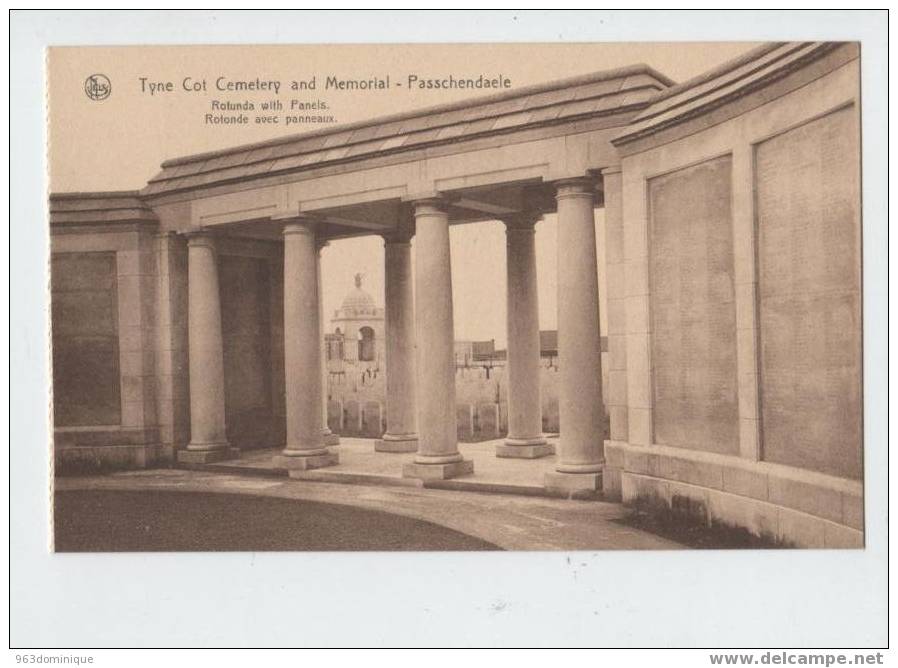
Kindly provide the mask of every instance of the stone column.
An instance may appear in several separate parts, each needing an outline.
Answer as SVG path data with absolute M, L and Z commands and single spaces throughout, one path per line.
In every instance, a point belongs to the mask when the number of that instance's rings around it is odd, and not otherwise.
M 329 427 L 328 420 L 328 380 L 329 376 L 327 362 L 327 349 L 325 341 L 325 322 L 323 310 L 323 300 L 321 296 L 322 285 L 321 274 L 321 252 L 329 243 L 325 240 L 317 240 L 316 245 L 316 275 L 319 292 L 318 306 L 319 320 L 319 339 L 321 347 L 321 371 L 322 377 L 321 384 L 322 410 L 323 414 L 322 427 L 323 443 L 328 446 L 340 445 L 339 435 L 333 433 Z
M 548 489 L 569 497 L 594 495 L 601 491 L 605 433 L 602 386 L 598 283 L 594 210 L 594 183 L 586 178 L 567 180 L 557 183 L 558 311 L 560 450 L 556 471 L 547 473 L 545 482 Z
M 415 201 L 416 236 L 416 262 L 415 279 L 418 409 L 419 447 L 414 462 L 403 466 L 403 476 L 417 478 L 448 478 L 473 473 L 473 462 L 462 459 L 457 442 L 453 307 L 451 277 L 449 222 L 445 201 L 438 197 Z
M 416 452 L 418 448 L 418 438 L 416 424 L 415 346 L 413 284 L 411 265 L 411 232 L 408 225 L 403 225 L 396 232 L 384 235 L 385 245 L 385 310 L 386 368 L 386 431 L 381 439 L 375 441 L 375 450 L 381 452 Z
M 610 421 L 609 441 L 628 441 L 626 343 L 626 290 L 623 233 L 622 190 L 622 174 L 619 166 L 602 170 L 604 186 L 606 275 L 607 287 L 607 317 L 609 376 L 607 403 Z
M 226 438 L 224 370 L 221 313 L 216 247 L 214 238 L 208 231 L 190 234 L 188 241 L 188 335 L 191 438 L 187 448 L 178 453 L 179 461 L 191 463 L 205 463 L 228 458 L 232 453 Z
M 606 292 L 607 296 L 606 309 L 603 315 L 608 337 L 608 380 L 606 401 L 609 417 L 609 433 L 605 451 L 606 460 L 602 482 L 603 496 L 607 499 L 621 499 L 621 477 L 624 454 L 618 443 L 628 441 L 627 323 L 626 265 L 624 259 L 624 233 L 623 220 L 622 173 L 620 165 L 602 169 L 604 202 L 605 230 Z
M 538 298 L 534 236 L 534 228 L 539 215 L 524 214 L 506 220 L 507 255 L 508 421 L 508 436 L 504 443 L 496 446 L 497 457 L 536 458 L 554 453 L 554 447 L 543 437 L 540 395 L 540 352 Z
M 283 230 L 284 240 L 284 315 L 286 410 L 286 447 L 275 459 L 275 465 L 290 471 L 318 468 L 338 463 L 338 456 L 325 448 L 322 430 L 321 345 L 320 341 L 317 254 L 314 222 L 299 218 L 286 223 Z

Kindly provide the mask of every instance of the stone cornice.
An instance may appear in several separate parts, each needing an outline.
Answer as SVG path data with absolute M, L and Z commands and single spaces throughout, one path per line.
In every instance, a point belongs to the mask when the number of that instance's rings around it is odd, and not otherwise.
M 737 104 L 753 93 L 780 81 L 837 51 L 849 51 L 856 55 L 857 47 L 854 43 L 795 42 L 766 44 L 695 78 L 659 93 L 648 107 L 637 115 L 611 142 L 625 153 L 630 152 L 629 145 L 692 121 L 698 122 L 725 106 Z M 758 98 L 760 104 L 764 99 Z
M 158 225 L 159 221 L 154 211 L 144 203 L 137 191 L 118 191 L 120 192 L 72 193 L 50 193 L 49 200 L 50 225 L 54 227 L 67 226 L 140 224 L 145 225 Z

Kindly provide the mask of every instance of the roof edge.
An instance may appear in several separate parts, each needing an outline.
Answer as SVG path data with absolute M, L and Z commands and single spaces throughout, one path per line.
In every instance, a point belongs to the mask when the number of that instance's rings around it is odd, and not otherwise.
M 711 70 L 656 95 L 651 101 L 646 113 L 610 140 L 614 146 L 620 147 L 686 122 L 727 104 L 749 92 L 771 85 L 795 71 L 824 58 L 838 49 L 854 42 L 847 41 L 835 41 L 771 42 L 751 50 Z M 736 87 L 726 94 L 715 97 L 716 88 L 696 94 L 657 112 L 652 112 L 660 102 L 685 93 L 692 89 L 712 82 L 717 79 L 725 79 L 726 75 L 774 51 L 791 46 L 795 47 L 791 54 L 806 49 L 805 53 L 800 54 L 793 60 L 786 62 L 788 54 L 762 66 L 757 72 L 767 69 L 758 79 L 745 81 L 751 77 L 745 74 L 733 80 Z M 710 98 L 700 102 L 698 107 L 689 107 L 688 102 Z
M 352 130 L 434 114 L 448 112 L 578 85 L 582 85 L 639 74 L 646 74 L 653 77 L 666 86 L 674 86 L 675 82 L 664 74 L 643 63 L 636 64 L 523 87 L 512 91 L 481 96 L 459 101 L 343 124 L 308 132 L 298 133 L 263 141 L 244 144 L 233 147 L 173 158 L 165 161 L 160 165 L 163 169 L 180 165 L 203 161 L 240 152 L 286 144 L 296 140 L 330 135 Z
M 768 42 L 724 62 L 717 66 L 658 93 L 651 101 L 654 104 L 717 78 L 785 45 L 790 42 Z
M 51 200 L 99 199 L 116 198 L 136 198 L 142 200 L 141 190 L 127 190 L 125 191 L 79 191 L 57 192 L 50 192 L 49 198 Z

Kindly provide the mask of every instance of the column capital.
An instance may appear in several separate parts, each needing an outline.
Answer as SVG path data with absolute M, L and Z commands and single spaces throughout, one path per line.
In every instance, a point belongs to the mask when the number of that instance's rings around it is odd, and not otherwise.
M 424 193 L 410 197 L 405 200 L 413 206 L 413 214 L 415 218 L 421 215 L 426 215 L 438 212 L 443 213 L 447 212 L 450 199 L 440 192 L 435 191 L 428 193 Z
M 592 178 L 584 176 L 566 179 L 563 179 L 553 182 L 556 189 L 556 200 L 568 198 L 589 198 L 594 199 L 596 195 L 597 187 L 596 181 Z
M 298 234 L 310 235 L 317 240 L 316 233 L 317 221 L 308 217 L 298 217 L 295 216 L 278 221 L 283 223 L 282 232 L 283 237 Z
M 314 234 L 318 225 L 321 221 L 315 216 L 305 213 L 291 212 L 272 216 L 269 218 L 272 222 L 282 224 L 282 234 L 286 235 L 293 233 L 309 233 Z
M 187 243 L 189 247 L 207 247 L 215 249 L 215 244 L 216 234 L 209 230 L 200 228 L 200 229 L 191 230 L 184 233 L 187 239 Z
M 521 231 L 528 232 L 534 232 L 535 224 L 543 218 L 543 213 L 538 211 L 524 211 L 502 217 L 501 221 L 505 224 L 507 232 Z

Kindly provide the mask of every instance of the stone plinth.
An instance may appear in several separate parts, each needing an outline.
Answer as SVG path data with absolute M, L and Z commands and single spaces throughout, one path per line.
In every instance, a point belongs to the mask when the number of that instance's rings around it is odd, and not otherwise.
M 182 450 L 178 451 L 177 458 L 179 463 L 190 464 L 201 464 L 212 463 L 240 457 L 240 450 L 235 448 L 216 448 L 209 450 Z
M 404 478 L 417 478 L 425 480 L 436 479 L 448 479 L 473 474 L 474 470 L 474 465 L 472 460 L 462 460 L 455 462 L 435 464 L 409 463 L 404 465 L 402 473 Z
M 496 445 L 496 456 L 502 458 L 514 458 L 533 459 L 550 455 L 555 454 L 555 449 L 554 445 L 546 442 L 545 439 L 540 438 L 531 442 L 508 439 L 504 443 Z
M 555 471 L 546 473 L 544 480 L 546 490 L 551 494 L 570 499 L 584 499 L 595 498 L 601 495 L 602 489 L 602 472 L 588 473 L 564 473 Z
M 335 453 L 331 453 L 325 450 L 324 452 L 318 454 L 297 456 L 293 456 L 281 454 L 274 457 L 273 462 L 276 468 L 286 469 L 288 472 L 294 470 L 302 471 L 326 467 L 334 465 L 339 462 L 339 456 Z
M 418 449 L 418 440 L 416 435 L 412 434 L 405 438 L 395 435 L 386 435 L 381 439 L 376 440 L 374 448 L 376 452 L 395 453 L 403 453 L 416 452 Z

